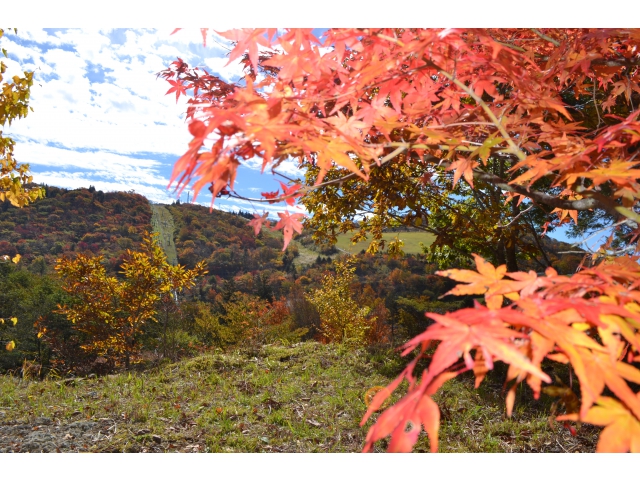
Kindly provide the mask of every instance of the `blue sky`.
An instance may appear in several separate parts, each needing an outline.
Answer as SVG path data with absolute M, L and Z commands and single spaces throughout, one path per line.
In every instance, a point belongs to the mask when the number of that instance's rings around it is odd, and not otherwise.
M 228 41 L 210 30 L 205 48 L 199 29 L 192 28 L 170 35 L 173 29 L 19 29 L 17 36 L 6 29 L 0 45 L 9 52 L 7 78 L 26 70 L 35 71 L 30 104 L 35 111 L 17 121 L 5 131 L 16 140 L 15 155 L 19 162 L 30 164 L 36 182 L 68 188 L 93 186 L 104 191 L 134 190 L 155 202 L 170 203 L 177 198 L 172 189 L 167 189 L 174 162 L 185 151 L 191 138 L 185 123 L 186 98 L 182 96 L 176 105 L 175 95 L 164 95 L 171 85 L 155 76 L 179 56 L 192 66 L 200 66 L 228 81 L 239 80 L 242 70 L 238 61 L 226 66 Z M 259 162 L 250 161 L 241 167 L 235 186 L 238 194 L 247 197 L 260 197 L 260 192 L 277 190 L 279 176 L 261 175 Z M 218 198 L 214 206 L 227 210 L 254 210 L 252 205 L 242 201 Z M 292 177 L 299 173 L 295 165 L 288 163 L 279 167 L 280 172 Z M 211 195 L 206 190 L 197 197 L 198 204 L 210 205 Z M 285 206 L 258 204 L 257 210 L 284 211 Z M 180 200 L 186 201 L 188 194 L 185 190 Z M 298 206 L 288 211 L 302 211 Z

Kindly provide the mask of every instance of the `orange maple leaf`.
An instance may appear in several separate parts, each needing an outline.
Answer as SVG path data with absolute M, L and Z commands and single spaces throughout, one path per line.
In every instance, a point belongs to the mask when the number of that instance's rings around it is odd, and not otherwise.
M 448 171 L 455 170 L 454 174 L 453 185 L 454 188 L 456 184 L 462 175 L 473 189 L 473 169 L 479 165 L 477 161 L 464 157 L 452 163 L 445 169 Z
M 486 301 L 488 307 L 493 310 L 500 308 L 503 302 L 504 295 L 500 292 L 504 290 L 505 282 L 514 283 L 507 280 L 503 280 L 507 270 L 506 265 L 502 265 L 496 268 L 480 256 L 473 254 L 478 272 L 470 270 L 452 269 L 435 272 L 438 274 L 460 282 L 464 282 L 469 285 L 458 285 L 444 295 L 465 295 L 484 294 Z
M 517 323 L 519 318 L 524 316 L 520 312 L 510 309 L 491 310 L 478 304 L 473 308 L 464 309 L 442 315 L 434 313 L 425 314 L 437 322 L 424 332 L 405 344 L 405 352 L 410 351 L 418 345 L 430 340 L 441 340 L 433 356 L 429 368 L 429 377 L 439 374 L 463 357 L 468 369 L 473 369 L 475 364 L 469 352 L 475 348 L 481 348 L 487 368 L 493 369 L 493 357 L 498 359 L 539 377 L 546 382 L 551 382 L 550 378 L 535 365 L 510 341 L 514 338 L 524 338 L 528 336 L 508 327 L 506 322 Z
M 605 427 L 599 438 L 596 450 L 597 452 L 624 453 L 622 452 L 640 453 L 640 421 L 621 403 L 609 397 L 602 396 L 597 400 L 597 404 L 590 409 L 584 419 L 586 422 Z
M 581 172 L 579 176 L 592 179 L 595 186 L 599 185 L 607 181 L 611 181 L 619 185 L 627 185 L 634 182 L 634 180 L 640 179 L 640 170 L 636 169 L 640 162 L 632 162 L 619 159 L 614 159 L 609 163 L 586 172 Z

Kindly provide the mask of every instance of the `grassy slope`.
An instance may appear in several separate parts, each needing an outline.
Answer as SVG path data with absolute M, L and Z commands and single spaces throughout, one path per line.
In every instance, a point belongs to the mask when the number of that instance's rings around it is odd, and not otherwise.
M 156 204 L 150 204 L 152 212 L 151 224 L 154 233 L 159 233 L 159 242 L 164 251 L 167 256 L 168 262 L 172 265 L 176 265 L 178 264 L 176 247 L 174 241 L 174 222 L 172 214 L 162 205 Z
M 393 241 L 397 235 L 404 243 L 403 249 L 406 254 L 423 254 L 420 242 L 427 246 L 431 245 L 434 239 L 433 236 L 427 233 L 415 231 L 407 232 L 387 232 L 383 233 L 383 239 L 387 242 Z M 352 233 L 338 234 L 336 246 L 339 252 L 333 255 L 320 255 L 324 257 L 334 258 L 345 253 L 353 254 L 357 254 L 368 247 L 370 239 L 361 241 L 354 245 L 351 242 Z M 300 255 L 294 261 L 295 264 L 310 264 L 314 262 L 318 256 L 319 252 L 307 248 L 294 240 L 292 243 L 297 245 L 299 250 Z
M 420 241 L 428 247 L 433 241 L 434 237 L 428 233 L 416 231 L 401 231 L 399 232 L 386 232 L 382 234 L 383 239 L 387 242 L 393 241 L 397 237 L 404 242 L 403 249 L 406 254 L 422 254 L 422 249 L 420 246 Z M 352 234 L 339 234 L 336 247 L 346 252 L 354 254 L 359 253 L 363 248 L 365 249 L 369 246 L 369 241 L 362 241 L 354 245 L 350 241 Z
M 338 346 L 306 342 L 287 347 L 270 345 L 257 351 L 220 353 L 202 356 L 140 373 L 126 373 L 68 384 L 58 381 L 29 381 L 7 376 L 0 377 L 0 423 L 29 422 L 40 416 L 53 417 L 55 422 L 66 424 L 85 418 L 113 422 L 112 434 L 86 447 L 89 451 L 116 452 L 162 451 L 257 452 L 356 452 L 361 450 L 371 420 L 362 428 L 359 423 L 366 409 L 362 397 L 369 387 L 388 384 L 405 362 L 395 354 L 344 351 Z M 495 381 L 475 391 L 471 376 L 446 383 L 435 399 L 442 408 L 440 452 L 594 451 L 595 428 L 583 426 L 576 438 L 560 427 L 552 431 L 547 421 L 549 398 L 524 409 L 519 397 L 513 419 L 505 419 L 499 381 Z M 428 441 L 423 433 L 418 442 L 415 451 L 428 451 Z M 387 447 L 384 440 L 376 448 L 377 452 Z

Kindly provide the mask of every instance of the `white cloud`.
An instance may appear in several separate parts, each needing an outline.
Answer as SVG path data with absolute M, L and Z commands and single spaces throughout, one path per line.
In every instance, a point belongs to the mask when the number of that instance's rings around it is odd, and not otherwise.
M 292 160 L 286 160 L 279 164 L 275 171 L 291 177 L 302 177 L 305 173 L 305 169 L 300 169 L 298 166 L 299 164 L 297 160 L 290 159 Z M 262 159 L 258 158 L 253 158 L 244 162 L 243 165 L 250 169 L 258 171 L 262 171 L 263 163 Z M 270 167 L 265 168 L 265 173 L 270 172 Z
M 95 170 L 103 169 L 115 171 L 125 171 L 134 170 L 139 173 L 140 169 L 149 170 L 157 169 L 162 164 L 158 160 L 135 158 L 103 151 L 97 151 L 83 152 L 39 144 L 31 141 L 17 143 L 20 147 L 19 161 L 33 165 L 54 166 L 65 169 L 76 168 Z
M 169 86 L 163 79 L 156 79 L 156 73 L 165 68 L 179 55 L 188 58 L 193 57 L 184 41 L 175 41 L 167 34 L 151 31 L 127 31 L 124 44 L 113 44 L 106 33 L 72 30 L 48 35 L 41 32 L 29 32 L 24 36 L 44 43 L 24 46 L 19 44 L 23 34 L 17 38 L 3 38 L 3 45 L 10 53 L 24 60 L 19 63 L 13 60 L 7 61 L 9 75 L 20 74 L 25 69 L 36 70 L 31 102 L 34 110 L 27 118 L 13 124 L 6 132 L 41 143 L 54 142 L 73 148 L 102 149 L 120 153 L 151 152 L 179 155 L 184 152 L 190 137 L 182 119 L 186 100 L 183 96 L 177 105 L 173 96 L 164 96 Z
M 304 206 L 296 204 L 297 205 L 291 206 L 287 205 L 283 202 L 279 204 L 273 204 L 257 202 L 251 202 L 246 200 L 230 198 L 225 198 L 223 202 L 219 201 L 223 199 L 217 199 L 214 207 L 220 203 L 220 209 L 228 209 L 233 211 L 238 210 L 248 211 L 252 213 L 262 214 L 266 210 L 269 214 L 270 218 L 278 219 L 277 212 L 283 213 L 287 211 L 292 214 L 295 213 L 302 213 L 306 215 L 308 214 Z M 209 207 L 209 203 L 204 202 L 200 203 Z

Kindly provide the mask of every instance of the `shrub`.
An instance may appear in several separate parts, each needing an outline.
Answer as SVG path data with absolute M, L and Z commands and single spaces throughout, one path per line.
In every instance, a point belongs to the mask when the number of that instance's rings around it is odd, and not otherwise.
M 352 298 L 350 290 L 350 285 L 355 276 L 352 258 L 336 263 L 336 274 L 328 274 L 323 277 L 322 286 L 306 297 L 316 307 L 320 316 L 320 332 L 322 339 L 328 342 L 346 343 L 355 346 L 361 346 L 366 344 L 368 331 L 375 322 L 375 318 L 369 318 L 370 307 L 359 307 Z

